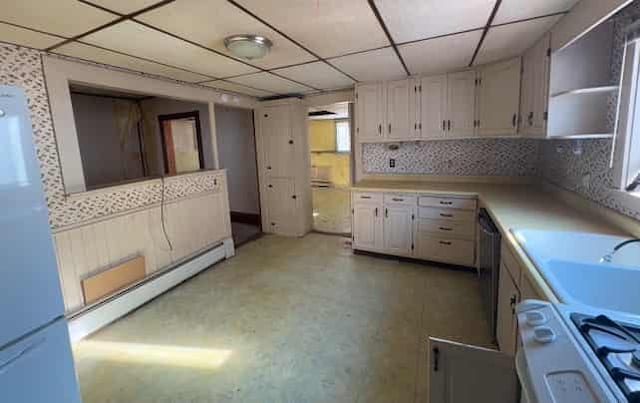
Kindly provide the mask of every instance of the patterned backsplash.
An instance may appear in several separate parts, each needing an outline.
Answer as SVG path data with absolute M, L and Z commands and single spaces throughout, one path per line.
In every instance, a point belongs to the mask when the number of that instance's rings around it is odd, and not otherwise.
M 446 140 L 392 143 L 399 148 L 393 151 L 388 143 L 381 143 L 363 144 L 362 160 L 363 164 L 363 171 L 368 174 L 416 174 L 454 176 L 533 176 L 537 175 L 538 161 L 541 140 L 532 139 L 468 139 L 466 140 Z M 390 159 L 395 159 L 395 168 L 390 167 Z

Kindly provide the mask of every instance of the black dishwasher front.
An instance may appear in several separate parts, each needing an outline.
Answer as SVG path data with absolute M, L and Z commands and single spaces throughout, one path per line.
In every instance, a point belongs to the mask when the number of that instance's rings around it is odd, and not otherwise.
M 479 240 L 479 247 L 478 270 L 481 281 L 483 298 L 486 311 L 488 316 L 493 339 L 495 340 L 496 334 L 497 310 L 498 286 L 500 267 L 500 255 L 501 235 L 491 218 L 486 209 L 480 209 L 478 216 Z

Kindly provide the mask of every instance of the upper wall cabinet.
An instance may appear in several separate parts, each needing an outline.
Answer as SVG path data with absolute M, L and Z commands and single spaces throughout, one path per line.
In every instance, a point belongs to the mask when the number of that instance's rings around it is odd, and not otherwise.
M 446 132 L 447 96 L 447 75 L 434 76 L 424 77 L 421 79 L 418 92 L 419 96 L 416 101 L 420 105 L 418 109 L 421 113 L 417 116 L 418 122 L 417 124 L 418 128 L 417 133 L 419 137 L 426 139 L 443 138 Z
M 478 118 L 476 123 L 478 136 L 506 135 L 516 135 L 519 111 L 520 91 L 521 61 L 519 57 L 508 61 L 484 66 L 479 70 L 478 79 Z
M 448 89 L 447 94 L 446 136 L 451 137 L 464 137 L 473 136 L 475 132 L 476 79 L 476 71 L 464 71 L 447 75 L 447 85 Z
M 384 138 L 382 128 L 385 122 L 385 92 L 383 83 L 366 84 L 358 85 L 356 91 L 356 134 L 358 139 L 368 141 L 378 141 Z
M 410 80 L 399 80 L 387 83 L 386 90 L 387 95 L 386 110 L 386 134 L 389 139 L 406 139 L 414 134 L 409 130 L 410 110 L 410 105 L 411 101 L 416 102 L 411 98 L 410 85 Z
M 549 82 L 550 34 L 546 34 L 535 45 L 524 54 L 522 62 L 522 70 L 519 133 L 523 135 L 531 137 L 544 137 L 546 134 Z

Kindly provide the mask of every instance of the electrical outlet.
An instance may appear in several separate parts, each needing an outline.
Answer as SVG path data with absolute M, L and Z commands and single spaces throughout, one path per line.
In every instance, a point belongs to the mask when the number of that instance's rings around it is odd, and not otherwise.
M 391 168 L 395 168 L 396 166 L 396 160 L 394 158 L 390 158 L 392 159 L 389 159 L 389 167 Z

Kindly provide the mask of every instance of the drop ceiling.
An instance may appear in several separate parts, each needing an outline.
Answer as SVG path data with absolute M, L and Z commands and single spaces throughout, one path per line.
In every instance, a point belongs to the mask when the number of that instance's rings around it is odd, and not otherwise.
M 21 0 L 5 2 L 0 19 L 0 41 L 26 46 L 58 54 L 256 97 L 265 97 L 295 93 L 307 94 L 350 87 L 360 81 L 400 79 L 409 75 L 439 73 L 516 56 L 532 44 L 579 0 L 402 0 L 69 0 Z M 223 37 L 241 33 L 263 34 L 274 42 L 272 50 L 264 59 L 249 61 L 234 58 L 224 47 Z

